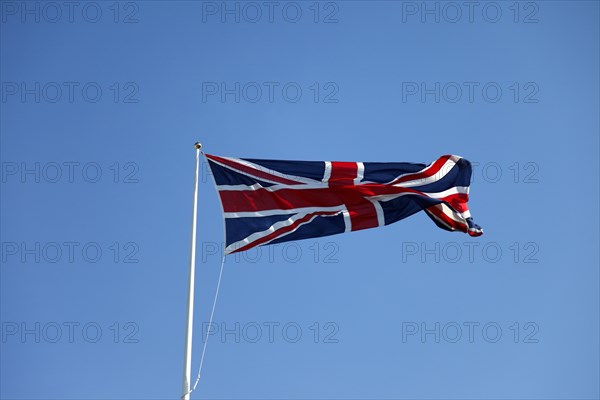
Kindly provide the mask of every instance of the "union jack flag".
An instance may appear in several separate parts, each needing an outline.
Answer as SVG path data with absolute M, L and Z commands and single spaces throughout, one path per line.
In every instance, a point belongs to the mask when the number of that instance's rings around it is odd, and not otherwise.
M 222 204 L 225 223 L 226 241 L 226 254 L 244 251 L 258 246 L 308 238 L 319 237 L 391 224 L 422 210 L 443 230 L 468 232 L 472 237 L 481 235 L 483 230 L 473 223 L 467 205 L 472 170 L 470 161 L 458 156 L 446 154 L 430 164 L 406 163 L 265 160 L 222 157 L 206 154 Z

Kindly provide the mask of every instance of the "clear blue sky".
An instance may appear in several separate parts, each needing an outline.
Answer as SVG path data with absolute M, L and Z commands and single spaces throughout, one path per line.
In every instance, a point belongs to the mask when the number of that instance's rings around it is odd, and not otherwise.
M 201 140 L 207 153 L 239 157 L 320 160 L 430 162 L 445 153 L 460 154 L 476 164 L 471 191 L 471 211 L 486 233 L 480 239 L 440 230 L 422 213 L 388 227 L 263 249 L 227 259 L 215 320 L 217 329 L 208 346 L 203 379 L 192 399 L 322 398 L 518 399 L 597 399 L 599 395 L 599 3 L 594 1 L 480 2 L 471 7 L 459 2 L 329 2 L 227 3 L 227 12 L 221 2 L 162 1 L 53 3 L 1 1 L 1 239 L 2 243 L 0 397 L 10 399 L 175 399 L 180 397 L 195 140 Z M 195 375 L 216 282 L 223 231 L 216 193 L 204 165 L 200 193 L 196 313 L 193 368 Z

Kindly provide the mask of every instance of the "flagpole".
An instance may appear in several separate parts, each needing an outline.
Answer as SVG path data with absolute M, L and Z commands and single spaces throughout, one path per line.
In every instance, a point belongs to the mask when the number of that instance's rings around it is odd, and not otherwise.
M 200 158 L 200 150 L 202 146 L 199 142 L 195 142 L 196 155 L 195 184 L 193 202 L 191 245 L 191 252 L 189 270 L 188 300 L 187 309 L 187 316 L 185 340 L 184 355 L 183 378 L 182 394 L 181 399 L 186 400 L 190 400 L 191 378 L 192 337 L 193 323 L 194 291 L 195 271 L 196 228 L 198 192 L 199 160 Z

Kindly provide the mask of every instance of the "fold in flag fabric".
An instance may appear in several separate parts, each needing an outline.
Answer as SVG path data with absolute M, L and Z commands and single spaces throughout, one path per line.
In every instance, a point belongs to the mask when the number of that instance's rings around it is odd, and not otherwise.
M 225 254 L 248 250 L 257 246 L 331 235 L 388 225 L 424 210 L 437 226 L 445 230 L 466 232 L 473 236 L 480 236 L 484 231 L 473 223 L 467 204 L 472 171 L 471 162 L 461 157 L 447 154 L 428 165 L 416 163 L 393 162 L 389 163 L 376 162 L 293 161 L 230 158 L 206 154 L 222 204 L 225 224 L 226 247 Z

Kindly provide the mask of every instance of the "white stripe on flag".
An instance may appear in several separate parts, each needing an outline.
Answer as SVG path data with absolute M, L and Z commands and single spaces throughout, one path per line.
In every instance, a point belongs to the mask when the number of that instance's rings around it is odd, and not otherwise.
M 378 222 L 378 226 L 380 226 L 380 227 L 385 225 L 385 219 L 383 210 L 381 205 L 377 200 L 370 198 L 367 199 L 372 202 L 375 208 Z
M 331 162 L 329 161 L 325 161 L 325 169 L 324 173 L 323 182 L 329 183 L 328 182 L 331 176 L 332 166 Z
M 293 224 L 298 220 L 310 214 L 298 214 L 286 220 L 277 222 L 267 229 L 261 232 L 256 232 L 242 240 L 234 243 L 226 247 L 225 254 L 228 254 L 256 241 L 280 229 Z M 311 222 L 320 215 L 315 214 L 308 220 L 300 224 L 290 231 L 279 235 L 261 244 L 262 245 L 266 245 L 275 240 L 286 236 L 298 230 L 302 226 Z
M 409 187 L 420 186 L 435 182 L 441 179 L 455 166 L 456 162 L 451 159 L 449 159 L 441 166 L 440 170 L 433 175 L 426 178 L 421 178 L 396 184 L 393 186 L 404 187 Z M 421 173 L 429 169 L 429 167 L 419 172 L 416 173 Z M 408 174 L 404 174 L 394 180 L 404 176 Z
M 352 231 L 352 224 L 349 212 L 346 208 L 342 211 L 343 219 L 344 217 L 345 228 L 345 232 L 349 232 Z
M 355 178 L 354 183 L 355 185 L 359 185 L 362 180 L 363 180 L 364 176 L 364 163 L 362 162 L 357 162 L 357 177 Z

